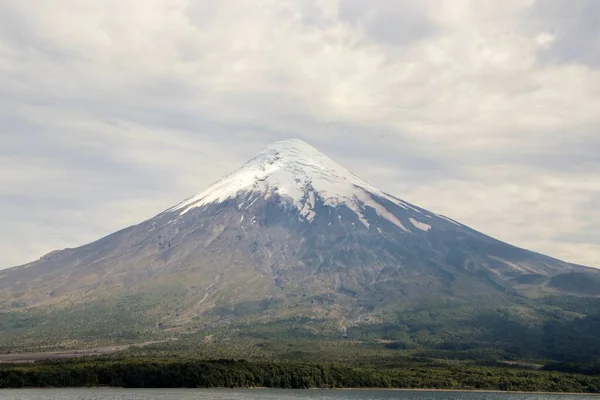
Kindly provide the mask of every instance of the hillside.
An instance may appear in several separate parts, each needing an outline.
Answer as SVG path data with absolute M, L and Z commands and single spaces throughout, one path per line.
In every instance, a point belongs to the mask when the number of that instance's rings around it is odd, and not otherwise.
M 290 337 L 309 337 L 313 340 L 367 340 L 389 349 L 417 349 L 473 357 L 488 351 L 499 357 L 562 359 L 599 356 L 600 352 L 590 341 L 598 322 L 596 296 L 600 295 L 600 274 L 597 270 L 565 262 L 504 243 L 453 220 L 404 201 L 370 185 L 306 143 L 292 140 L 271 144 L 251 160 L 204 191 L 150 219 L 82 247 L 54 252 L 29 264 L 0 272 L 0 347 L 6 351 L 17 349 L 69 347 L 103 343 L 130 342 L 213 332 L 220 336 L 235 334 L 240 343 L 260 336 L 282 341 Z M 576 349 L 573 334 L 582 345 Z

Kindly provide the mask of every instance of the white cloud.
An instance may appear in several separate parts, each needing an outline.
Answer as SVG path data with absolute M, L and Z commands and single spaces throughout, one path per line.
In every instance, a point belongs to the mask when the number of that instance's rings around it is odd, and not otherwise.
M 537 44 L 543 47 L 549 47 L 549 46 L 555 39 L 555 35 L 549 32 L 540 32 L 535 38 L 535 42 L 536 40 Z
M 565 47 L 564 39 L 578 44 L 596 41 L 594 35 L 574 35 L 576 22 L 558 18 L 566 12 L 549 11 L 533 1 L 485 1 L 425 2 L 347 0 L 231 1 L 146 0 L 81 2 L 74 0 L 6 0 L 0 4 L 0 210 L 2 244 L 0 266 L 6 267 L 33 259 L 54 248 L 77 245 L 150 216 L 200 190 L 242 162 L 267 142 L 292 136 L 302 136 L 380 187 L 434 211 L 440 212 L 511 243 L 576 262 L 600 266 L 599 202 L 600 161 L 597 156 L 600 96 L 600 71 L 593 66 L 598 46 L 548 64 L 546 57 Z M 587 13 L 573 11 L 572 18 L 586 20 Z

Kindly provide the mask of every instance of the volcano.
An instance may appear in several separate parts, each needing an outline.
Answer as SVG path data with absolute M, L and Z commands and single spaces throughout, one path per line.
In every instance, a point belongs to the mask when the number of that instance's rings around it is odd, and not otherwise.
M 114 332 L 115 315 L 127 315 L 118 327 L 159 325 L 181 330 L 244 321 L 269 321 L 301 317 L 323 321 L 342 330 L 366 320 L 376 321 L 388 312 L 430 298 L 475 301 L 481 298 L 515 299 L 560 294 L 583 296 L 600 296 L 597 270 L 569 263 L 510 245 L 476 231 L 454 220 L 408 203 L 369 184 L 300 139 L 272 143 L 240 168 L 200 193 L 148 220 L 81 247 L 53 252 L 32 263 L 0 272 L 0 308 L 5 313 L 29 313 L 51 315 L 78 311 L 80 320 L 111 324 Z

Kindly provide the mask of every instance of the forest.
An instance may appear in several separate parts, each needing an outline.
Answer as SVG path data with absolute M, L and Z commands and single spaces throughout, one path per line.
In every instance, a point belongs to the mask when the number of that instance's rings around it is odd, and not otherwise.
M 114 336 L 114 341 L 92 341 L 83 343 L 89 347 L 157 340 L 149 345 L 134 346 L 125 351 L 100 357 L 58 361 L 41 361 L 30 364 L 0 364 L 0 387 L 58 387 L 91 386 L 140 387 L 261 387 L 284 388 L 406 388 L 459 389 L 600 393 L 600 344 L 597 333 L 600 326 L 599 299 L 563 298 L 535 302 L 537 315 L 523 314 L 524 307 L 518 310 L 493 304 L 488 307 L 453 303 L 445 305 L 431 304 L 410 310 L 398 311 L 393 319 L 349 328 L 345 336 L 319 330 L 319 321 L 305 318 L 281 319 L 267 323 L 251 321 L 226 327 L 207 327 L 172 339 L 167 328 L 156 327 L 152 336 Z M 9 325 L 0 340 L 0 353 L 27 351 L 41 352 L 54 349 L 49 343 L 70 343 L 74 346 L 82 346 L 82 342 L 68 342 L 60 329 L 47 333 L 46 338 L 29 337 L 33 341 L 25 346 L 20 326 L 28 324 L 24 319 L 9 320 L 6 316 L 0 320 Z M 120 333 L 119 319 L 103 328 Z M 87 319 L 74 319 L 88 330 Z M 104 337 L 105 331 L 87 331 L 96 333 L 98 338 Z
M 241 360 L 149 360 L 97 358 L 80 360 L 49 361 L 17 365 L 0 365 L 0 388 L 47 387 L 95 387 L 102 386 L 136 388 L 173 388 L 177 387 L 196 388 L 222 387 L 239 388 L 255 388 L 259 387 L 276 388 L 400 388 L 529 391 L 594 393 L 600 392 L 600 376 L 534 370 L 466 365 L 419 367 L 384 369 L 352 367 L 336 364 L 315 364 L 300 362 L 257 362 Z

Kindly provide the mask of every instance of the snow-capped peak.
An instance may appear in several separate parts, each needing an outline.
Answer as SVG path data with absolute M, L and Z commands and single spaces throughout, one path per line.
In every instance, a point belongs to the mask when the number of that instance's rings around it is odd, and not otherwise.
M 386 194 L 361 179 L 304 141 L 297 139 L 291 139 L 270 144 L 257 155 L 236 171 L 217 182 L 200 194 L 190 198 L 168 211 L 179 211 L 182 215 L 194 208 L 233 198 L 241 192 L 248 191 L 262 192 L 268 196 L 276 193 L 292 201 L 304 218 L 311 222 L 315 215 L 315 201 L 317 196 L 328 206 L 344 205 L 352 209 L 367 227 L 368 223 L 363 214 L 364 206 L 372 207 L 383 217 L 405 230 L 400 221 L 379 204 L 373 200 L 371 195 L 382 197 L 406 209 L 408 207 L 404 202 Z

